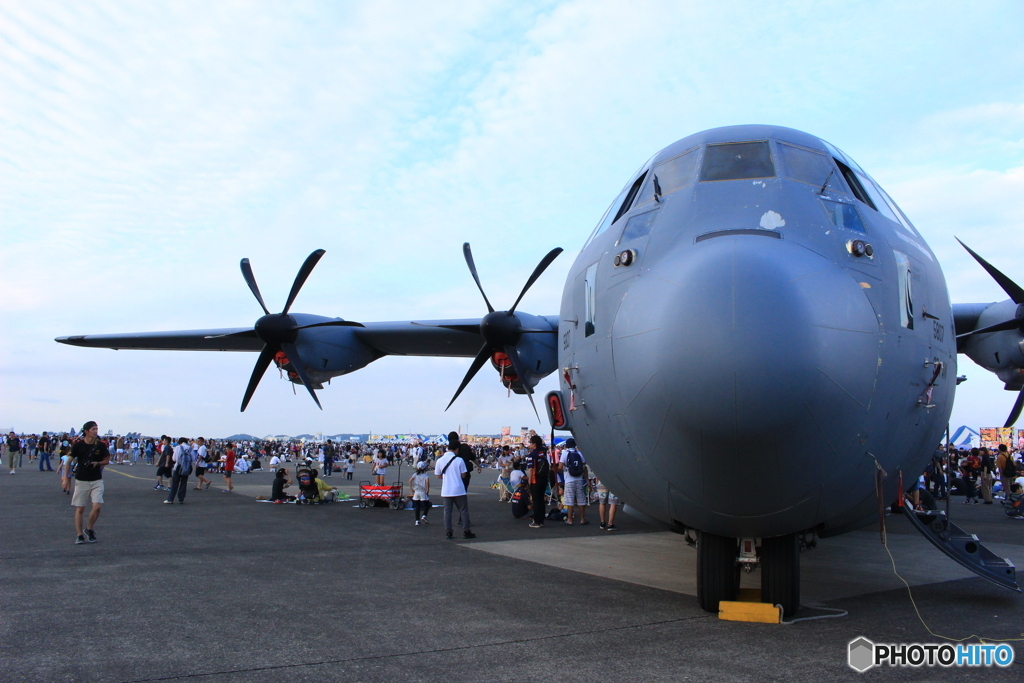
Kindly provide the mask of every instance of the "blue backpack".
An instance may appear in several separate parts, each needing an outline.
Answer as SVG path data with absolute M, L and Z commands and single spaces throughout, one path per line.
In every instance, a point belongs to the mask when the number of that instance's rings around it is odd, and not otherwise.
M 186 444 L 182 444 L 181 450 L 181 454 L 178 459 L 177 464 L 177 469 L 182 475 L 187 476 L 191 473 L 193 462 L 193 456 L 190 448 Z
M 569 475 L 573 477 L 581 477 L 584 473 L 584 461 L 579 451 L 575 449 L 569 449 L 566 462 L 566 469 Z

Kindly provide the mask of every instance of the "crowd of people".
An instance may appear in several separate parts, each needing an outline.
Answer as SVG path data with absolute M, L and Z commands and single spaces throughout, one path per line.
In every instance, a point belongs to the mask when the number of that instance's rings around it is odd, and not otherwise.
M 963 496 L 963 504 L 993 504 L 999 498 L 1008 516 L 1015 519 L 1024 519 L 1024 468 L 1021 451 L 1012 451 L 1004 444 L 999 444 L 994 450 L 986 447 L 965 449 L 952 446 L 937 451 L 910 491 L 915 506 L 921 509 L 936 509 L 936 500 L 944 500 L 949 496 Z
M 473 474 L 492 467 L 499 471 L 491 487 L 498 489 L 499 501 L 509 502 L 513 518 L 530 520 L 530 528 L 541 528 L 551 520 L 587 526 L 587 506 L 599 500 L 600 528 L 612 530 L 619 501 L 593 475 L 572 438 L 551 449 L 534 433 L 525 445 L 475 446 L 460 441 L 458 433 L 449 433 L 446 444 L 363 443 L 248 441 L 163 436 L 154 438 L 133 434 L 99 436 L 96 422 L 87 422 L 79 432 L 18 435 L 12 432 L 1 442 L 2 456 L 12 475 L 25 466 L 59 473 L 63 491 L 74 498 L 77 543 L 97 542 L 94 527 L 103 503 L 102 471 L 106 466 L 155 466 L 153 490 L 166 492 L 165 504 L 184 503 L 188 490 L 208 490 L 214 483 L 213 476 L 223 478 L 222 492 L 233 493 L 233 476 L 268 469 L 275 472 L 269 500 L 275 503 L 332 503 L 338 490 L 325 481 L 336 474 L 352 481 L 358 462 L 369 463 L 376 485 L 385 486 L 392 468 L 406 464 L 413 469 L 407 483 L 416 526 L 429 524 L 431 478 L 440 479 L 446 538 L 453 538 L 453 513 L 457 516 L 464 538 L 473 538 L 466 491 Z M 87 519 L 83 510 L 90 501 L 93 505 Z M 294 479 L 288 465 L 296 467 Z

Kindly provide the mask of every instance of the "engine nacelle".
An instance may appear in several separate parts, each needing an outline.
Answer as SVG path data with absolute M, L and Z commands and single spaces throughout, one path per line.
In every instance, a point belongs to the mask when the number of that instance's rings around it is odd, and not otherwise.
M 557 370 L 557 335 L 544 333 L 524 333 L 515 347 L 518 358 L 518 365 L 523 371 L 524 377 L 517 376 L 512 360 L 503 352 L 495 352 L 491 357 L 491 364 L 499 374 L 502 384 L 516 394 L 526 394 L 528 386 L 531 390 L 542 378 Z M 556 332 L 546 318 L 523 313 L 515 313 L 525 329 L 551 329 Z

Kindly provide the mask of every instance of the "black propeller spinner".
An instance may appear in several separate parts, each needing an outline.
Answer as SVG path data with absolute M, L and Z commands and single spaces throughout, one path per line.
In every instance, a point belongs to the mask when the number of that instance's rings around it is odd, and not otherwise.
M 1017 304 L 1014 318 L 999 323 L 958 335 L 957 340 L 964 339 L 974 335 L 1006 331 L 1015 329 L 1024 335 L 1024 290 L 1004 274 L 989 263 L 957 238 L 957 240 L 970 254 L 996 281 L 1013 302 Z M 1018 395 L 1014 405 L 1004 427 L 1010 427 L 1016 422 L 1024 408 L 1024 388 Z
M 361 323 L 350 321 L 329 321 L 300 326 L 288 312 L 303 285 L 326 250 L 317 249 L 308 256 L 298 271 L 282 312 L 277 314 L 270 313 L 261 295 L 248 258 L 243 258 L 240 263 L 243 277 L 265 313 L 255 324 L 254 329 L 239 334 L 249 336 L 256 334 L 265 344 L 256 362 L 241 404 L 241 412 L 245 410 L 263 376 L 278 352 L 283 352 L 302 383 L 318 406 L 322 408 L 306 373 L 304 364 L 294 344 L 300 330 L 328 326 L 348 326 L 363 327 Z
M 546 269 L 563 250 L 559 248 L 552 249 L 538 264 L 510 309 L 506 311 L 495 311 L 483 290 L 472 255 L 470 245 L 467 241 L 463 246 L 464 257 L 474 280 L 483 297 L 489 312 L 484 316 L 479 325 L 443 325 L 439 327 L 468 332 L 477 332 L 483 337 L 484 343 L 476 356 L 473 360 L 469 369 L 446 409 L 450 407 L 488 359 L 495 353 L 502 352 L 509 358 L 515 375 L 522 379 L 528 397 L 539 420 L 539 414 L 532 397 L 533 390 L 525 381 L 526 376 L 516 346 L 524 333 L 556 333 L 549 329 L 528 329 L 523 327 L 522 323 L 515 314 L 515 310 L 525 294 Z

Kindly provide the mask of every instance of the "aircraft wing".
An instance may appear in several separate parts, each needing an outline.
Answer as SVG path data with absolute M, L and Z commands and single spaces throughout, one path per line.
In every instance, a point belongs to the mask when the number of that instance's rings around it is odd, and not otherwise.
M 254 330 L 250 328 L 238 328 L 172 331 L 115 334 L 77 335 L 56 338 L 56 342 L 82 347 L 119 349 L 160 350 L 233 351 L 259 352 L 263 347 L 263 341 L 257 337 Z
M 345 330 L 345 334 L 350 333 L 380 356 L 389 355 L 453 357 L 475 357 L 484 343 L 479 333 L 480 318 L 416 321 L 368 322 L 362 327 L 330 328 L 303 331 L 302 334 L 315 334 L 327 341 L 334 330 Z M 264 344 L 252 328 L 215 329 L 148 332 L 117 334 L 74 335 L 56 338 L 56 342 L 82 347 L 120 349 L 260 352 Z M 553 330 L 557 330 L 558 316 L 544 316 Z
M 481 319 L 475 318 L 442 320 L 364 323 L 364 328 L 354 328 L 354 336 L 382 355 L 457 357 L 475 357 L 484 343 L 479 331 Z M 543 316 L 553 330 L 558 330 L 558 316 Z

